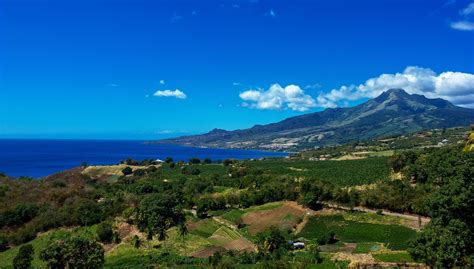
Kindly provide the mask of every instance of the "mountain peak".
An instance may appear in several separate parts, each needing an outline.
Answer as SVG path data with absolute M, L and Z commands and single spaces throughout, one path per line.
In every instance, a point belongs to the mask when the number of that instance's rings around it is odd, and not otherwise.
M 402 89 L 389 89 L 381 94 L 376 98 L 354 107 L 331 109 L 293 117 L 275 123 L 264 125 L 256 125 L 252 128 L 227 131 L 220 129 L 215 129 L 206 134 L 163 140 L 159 143 L 167 143 L 198 146 L 233 148 L 246 148 L 270 150 L 292 150 L 348 143 L 354 141 L 366 140 L 382 136 L 405 134 L 424 129 L 440 128 L 460 126 L 466 126 L 474 122 L 474 110 L 455 106 L 449 102 L 440 98 L 431 99 L 419 94 L 410 94 Z
M 400 99 L 410 97 L 410 93 L 409 95 L 404 89 L 398 88 L 393 88 L 395 89 L 390 89 L 384 92 L 374 99 L 380 102 L 382 102 L 386 100 L 392 99 L 392 100 L 396 99 Z

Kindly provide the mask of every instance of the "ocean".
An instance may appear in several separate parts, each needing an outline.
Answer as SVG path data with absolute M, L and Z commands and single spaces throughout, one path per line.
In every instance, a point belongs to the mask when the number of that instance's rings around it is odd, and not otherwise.
M 12 139 L 0 139 L 0 172 L 16 177 L 25 176 L 39 178 L 78 166 L 84 162 L 90 165 L 106 165 L 115 164 L 125 159 L 130 158 L 138 160 L 149 159 L 164 159 L 169 156 L 176 161 L 182 160 L 186 161 L 192 158 L 209 158 L 213 160 L 222 160 L 230 158 L 239 159 L 245 159 L 286 156 L 288 153 L 250 150 L 198 148 L 173 145 L 148 144 L 143 141 L 119 140 L 40 140 Z

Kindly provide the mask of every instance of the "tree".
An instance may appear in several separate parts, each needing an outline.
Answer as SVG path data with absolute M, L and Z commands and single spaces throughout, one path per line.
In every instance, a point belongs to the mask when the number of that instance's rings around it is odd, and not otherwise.
M 320 253 L 318 244 L 310 244 L 308 247 L 308 252 L 310 255 L 310 262 L 313 263 L 320 263 L 322 260 Z
M 32 245 L 30 244 L 25 244 L 27 245 L 22 245 L 19 250 L 13 261 L 13 268 L 16 269 L 25 269 L 30 268 L 32 260 L 33 260 L 34 256 L 34 249 Z
M 97 226 L 96 233 L 98 238 L 100 242 L 106 243 L 110 243 L 112 240 L 114 235 L 113 231 L 112 226 L 109 222 L 102 222 Z
M 132 239 L 132 246 L 133 244 L 134 248 L 138 248 L 136 249 L 140 248 L 141 244 L 141 240 L 136 234 Z
M 278 249 L 287 247 L 288 245 L 283 233 L 279 228 L 275 226 L 271 226 L 270 228 L 263 232 L 257 234 L 257 245 L 260 251 L 262 251 L 272 253 Z
M 212 162 L 213 161 L 209 158 L 205 158 L 203 161 L 204 164 L 211 164 Z
M 104 251 L 101 245 L 96 240 L 78 236 L 73 236 L 65 239 L 55 240 L 51 241 L 40 253 L 40 258 L 47 263 L 48 268 L 54 269 L 65 268 L 89 268 L 93 269 L 98 268 L 102 268 L 105 261 L 104 258 Z
M 179 235 L 183 238 L 188 234 L 188 230 L 187 226 L 185 222 L 180 222 L 180 224 L 178 226 L 178 231 Z
M 2 235 L 0 235 L 0 252 L 2 252 L 8 249 L 8 241 L 6 237 Z
M 422 232 L 418 234 L 416 239 L 412 243 L 409 251 L 414 259 L 425 263 L 436 268 L 468 267 L 473 266 L 469 256 L 473 254 L 472 242 L 474 241 L 474 237 L 470 231 L 471 227 L 469 227 L 464 223 L 458 220 L 453 220 L 447 225 L 441 225 L 438 220 L 435 219 L 424 228 Z
M 428 213 L 433 220 L 420 232 L 412 243 L 409 251 L 415 260 L 424 262 L 431 266 L 441 268 L 464 267 L 468 268 L 474 266 L 474 183 L 474 153 L 460 154 L 451 150 L 442 150 L 434 152 L 426 157 L 428 169 L 428 181 L 441 186 L 430 198 L 427 203 Z M 438 154 L 444 152 L 443 156 Z M 437 172 L 433 173 L 434 168 Z M 436 167 L 432 167 L 434 163 Z
M 200 164 L 201 162 L 202 161 L 198 158 L 191 158 L 190 160 L 189 158 L 189 163 L 192 164 Z
M 162 239 L 166 238 L 166 230 L 179 223 L 179 221 L 183 218 L 183 214 L 181 210 L 177 208 L 178 204 L 175 197 L 165 194 L 153 194 L 143 199 L 138 208 L 137 213 L 137 223 L 140 230 L 146 232 L 150 236 L 157 235 Z
M 122 173 L 126 176 L 132 174 L 133 172 L 132 168 L 131 168 L 128 166 L 126 167 L 123 169 L 122 168 Z
M 137 170 L 133 171 L 133 175 L 136 176 L 140 177 L 145 175 L 146 173 L 144 169 L 135 169 Z
M 172 163 L 173 162 L 173 158 L 171 157 L 166 157 L 165 160 L 166 163 Z

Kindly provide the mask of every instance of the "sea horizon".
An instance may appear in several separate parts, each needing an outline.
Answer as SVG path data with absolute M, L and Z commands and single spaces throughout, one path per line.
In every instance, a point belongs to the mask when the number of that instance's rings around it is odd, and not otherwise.
M 247 149 L 230 149 L 197 147 L 163 144 L 145 143 L 152 140 L 137 140 L 99 139 L 13 139 L 0 138 L 0 147 L 2 154 L 0 158 L 0 172 L 15 177 L 30 177 L 38 179 L 43 177 L 79 166 L 83 163 L 90 165 L 112 165 L 129 158 L 138 160 L 151 159 L 164 159 L 171 156 L 175 161 L 187 161 L 191 158 L 209 158 L 214 161 L 220 161 L 226 159 L 256 159 L 264 157 L 285 157 L 289 153 Z

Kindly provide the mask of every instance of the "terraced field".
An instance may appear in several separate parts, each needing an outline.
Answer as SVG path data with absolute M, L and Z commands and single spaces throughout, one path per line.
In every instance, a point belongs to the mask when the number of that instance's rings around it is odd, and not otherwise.
M 408 241 L 414 238 L 416 234 L 414 230 L 398 225 L 390 225 L 367 223 L 353 221 L 344 219 L 343 215 L 335 215 L 331 216 L 325 216 L 311 217 L 308 222 L 299 235 L 307 239 L 317 239 L 325 237 L 329 233 L 334 231 L 336 238 L 342 242 L 351 243 L 365 243 L 376 242 L 383 243 L 387 248 L 395 250 L 406 249 L 408 246 Z

